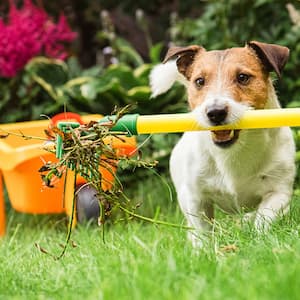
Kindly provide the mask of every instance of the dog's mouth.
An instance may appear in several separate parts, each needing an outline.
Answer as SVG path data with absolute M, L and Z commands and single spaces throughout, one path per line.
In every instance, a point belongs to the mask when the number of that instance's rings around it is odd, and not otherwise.
M 213 141 L 217 146 L 224 147 L 224 148 L 230 146 L 236 142 L 239 136 L 239 134 L 240 130 L 219 130 L 217 131 L 211 131 Z

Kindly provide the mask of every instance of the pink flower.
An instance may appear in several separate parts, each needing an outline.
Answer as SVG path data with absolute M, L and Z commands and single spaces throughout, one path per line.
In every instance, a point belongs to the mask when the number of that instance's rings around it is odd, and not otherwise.
M 72 32 L 65 17 L 62 13 L 57 24 L 55 23 L 45 10 L 36 6 L 29 0 L 24 0 L 24 4 L 22 8 L 18 9 L 13 1 L 14 0 L 10 0 L 10 8 L 8 16 L 8 20 L 5 24 L 0 18 L 0 76 L 7 77 L 13 77 L 21 70 L 30 59 L 38 55 L 43 55 L 54 58 L 61 59 L 65 59 L 68 54 L 66 50 L 66 44 L 71 43 L 76 37 L 76 33 Z

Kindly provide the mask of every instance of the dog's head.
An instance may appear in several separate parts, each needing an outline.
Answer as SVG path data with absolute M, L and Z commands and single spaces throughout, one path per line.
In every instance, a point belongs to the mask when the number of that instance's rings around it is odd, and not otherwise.
M 174 47 L 169 49 L 165 58 L 164 63 L 175 60 L 177 68 L 180 74 L 184 76 L 188 94 L 188 100 L 191 110 L 195 111 L 201 124 L 205 126 L 210 126 L 221 125 L 231 123 L 236 121 L 242 116 L 244 111 L 250 109 L 265 109 L 272 86 L 269 73 L 274 70 L 279 77 L 289 55 L 289 49 L 282 46 L 271 44 L 267 44 L 253 41 L 248 43 L 245 47 L 239 48 L 233 48 L 220 51 L 206 51 L 202 46 Z M 212 139 L 218 146 L 225 147 L 233 144 L 239 137 L 239 130 L 223 130 L 212 132 Z

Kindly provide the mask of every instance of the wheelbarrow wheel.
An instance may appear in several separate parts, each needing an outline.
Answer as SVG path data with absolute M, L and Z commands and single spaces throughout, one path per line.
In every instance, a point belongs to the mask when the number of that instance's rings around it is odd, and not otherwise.
M 77 187 L 78 192 L 77 193 L 76 197 L 77 217 L 78 222 L 81 223 L 92 220 L 97 220 L 99 216 L 99 201 L 96 189 L 91 186 L 87 185 L 82 187 L 81 186 Z

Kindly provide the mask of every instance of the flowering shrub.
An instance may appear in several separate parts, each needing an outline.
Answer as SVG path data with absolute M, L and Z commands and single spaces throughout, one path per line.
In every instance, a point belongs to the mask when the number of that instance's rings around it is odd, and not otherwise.
M 56 24 L 44 9 L 36 6 L 29 0 L 25 0 L 23 5 L 19 10 L 15 5 L 14 0 L 10 0 L 10 7 L 8 17 L 6 22 L 0 19 L 0 76 L 5 77 L 14 77 L 25 65 L 32 57 L 39 55 L 44 55 L 52 58 L 65 59 L 67 56 L 65 45 L 73 41 L 76 37 L 76 33 L 72 32 L 63 13 Z

